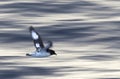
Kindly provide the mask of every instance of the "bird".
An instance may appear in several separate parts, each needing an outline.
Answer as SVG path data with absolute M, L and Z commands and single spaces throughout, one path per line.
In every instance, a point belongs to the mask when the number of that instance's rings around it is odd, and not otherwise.
M 54 50 L 51 49 L 51 48 L 53 45 L 52 41 L 48 41 L 48 43 L 45 47 L 44 45 L 41 37 L 39 33 L 31 26 L 30 25 L 29 30 L 30 34 L 32 38 L 34 45 L 36 49 L 37 50 L 31 53 L 27 53 L 26 56 L 36 57 L 40 57 L 40 58 L 44 57 L 48 57 L 52 55 L 57 55 Z

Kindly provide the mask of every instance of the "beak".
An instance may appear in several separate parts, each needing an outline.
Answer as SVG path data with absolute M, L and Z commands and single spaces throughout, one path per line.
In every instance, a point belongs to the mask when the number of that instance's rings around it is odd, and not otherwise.
M 58 55 L 56 53 L 53 55 Z

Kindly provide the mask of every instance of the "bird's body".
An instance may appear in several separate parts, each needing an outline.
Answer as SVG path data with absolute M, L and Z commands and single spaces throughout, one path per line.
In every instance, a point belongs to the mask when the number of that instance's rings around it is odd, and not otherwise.
M 31 27 L 29 28 L 30 32 L 30 33 L 32 37 L 34 44 L 34 45 L 36 49 L 37 50 L 31 53 L 27 53 L 26 55 L 28 56 L 37 57 L 47 57 L 53 55 L 57 55 L 54 50 L 51 50 L 50 47 L 52 47 L 52 42 L 50 41 L 48 41 L 48 45 L 45 47 L 42 40 L 40 36 L 35 30 L 33 27 Z
M 46 57 L 50 56 L 50 53 L 45 50 L 41 50 L 39 51 L 35 51 L 29 54 L 28 55 L 28 56 L 39 57 Z

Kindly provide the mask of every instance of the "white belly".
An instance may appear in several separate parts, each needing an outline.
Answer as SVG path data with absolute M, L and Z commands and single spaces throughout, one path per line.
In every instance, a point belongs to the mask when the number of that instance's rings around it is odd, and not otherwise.
M 42 51 L 38 52 L 36 51 L 30 54 L 30 55 L 34 57 L 46 57 L 50 56 L 50 53 L 49 53 L 45 51 Z

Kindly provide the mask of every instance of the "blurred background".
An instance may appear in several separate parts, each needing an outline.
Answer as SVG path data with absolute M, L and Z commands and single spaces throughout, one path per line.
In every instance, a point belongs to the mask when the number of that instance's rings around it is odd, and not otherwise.
M 0 79 L 41 79 L 39 78 L 46 79 L 68 79 L 66 78 L 73 79 L 120 79 L 120 62 L 119 64 L 120 58 L 120 0 L 0 0 Z M 25 54 L 35 51 L 32 40 L 29 33 L 29 27 L 32 26 L 39 32 L 45 43 L 48 40 L 52 40 L 54 45 L 52 49 L 54 49 L 58 55 L 56 56 L 52 56 L 48 58 L 36 58 L 26 57 Z

